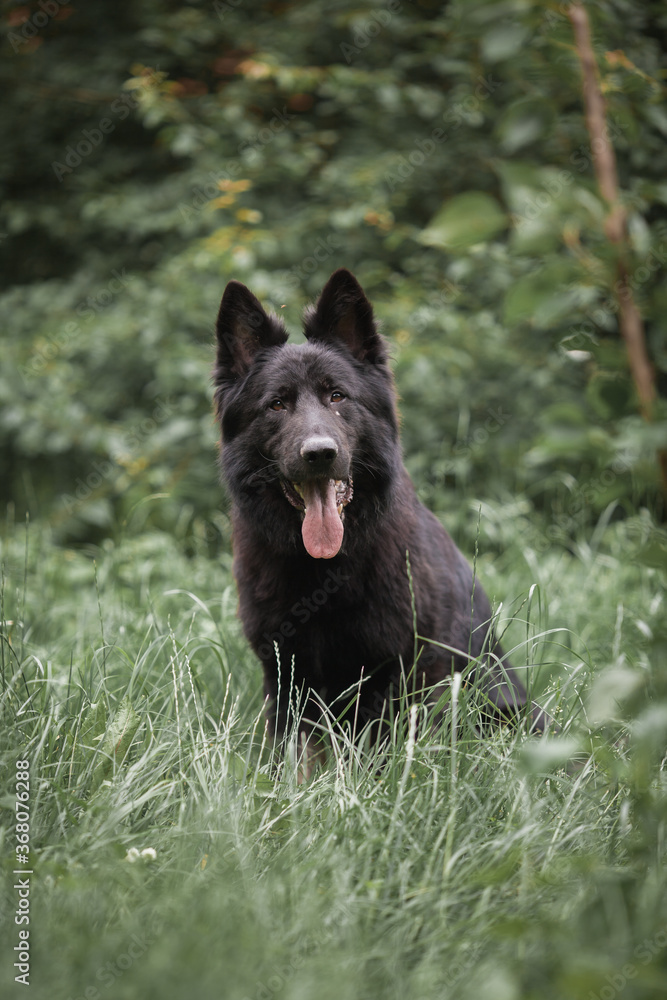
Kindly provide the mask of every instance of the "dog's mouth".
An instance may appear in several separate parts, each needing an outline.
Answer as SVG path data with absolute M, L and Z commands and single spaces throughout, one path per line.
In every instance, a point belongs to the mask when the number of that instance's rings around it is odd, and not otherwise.
M 314 558 L 332 558 L 337 555 L 342 544 L 344 530 L 343 523 L 345 506 L 353 499 L 353 484 L 351 478 L 338 480 L 326 478 L 318 478 L 296 482 L 281 481 L 283 492 L 290 503 L 302 513 L 302 538 L 307 552 Z

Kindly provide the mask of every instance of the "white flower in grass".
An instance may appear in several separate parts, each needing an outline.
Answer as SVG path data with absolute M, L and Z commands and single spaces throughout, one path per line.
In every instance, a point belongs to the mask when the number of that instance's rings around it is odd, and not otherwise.
M 126 856 L 124 860 L 130 863 L 134 863 L 140 860 L 147 862 L 151 862 L 156 860 L 157 856 L 155 849 L 149 847 L 140 851 L 134 847 L 128 848 Z

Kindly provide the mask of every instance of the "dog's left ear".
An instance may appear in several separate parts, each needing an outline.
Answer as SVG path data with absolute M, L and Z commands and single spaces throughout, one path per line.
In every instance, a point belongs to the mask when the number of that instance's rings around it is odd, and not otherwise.
M 246 375 L 254 363 L 256 356 L 265 348 L 282 346 L 287 340 L 288 335 L 283 323 L 278 317 L 266 313 L 259 301 L 243 283 L 232 280 L 227 284 L 221 303 L 216 325 L 217 345 L 216 365 L 214 371 L 214 381 L 218 385 L 236 381 Z
M 371 304 L 354 276 L 347 269 L 341 268 L 333 273 L 324 288 L 317 303 L 306 312 L 304 334 L 309 341 L 319 341 L 329 344 L 343 344 L 357 360 L 379 364 L 387 361 L 386 343 L 378 332 Z

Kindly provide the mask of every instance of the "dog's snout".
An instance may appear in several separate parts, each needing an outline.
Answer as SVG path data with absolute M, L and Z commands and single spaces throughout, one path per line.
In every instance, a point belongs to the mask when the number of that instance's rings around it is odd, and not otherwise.
M 338 456 L 338 448 L 333 438 L 327 436 L 313 435 L 305 440 L 300 450 L 301 457 L 307 462 L 312 465 L 325 465 L 332 462 Z

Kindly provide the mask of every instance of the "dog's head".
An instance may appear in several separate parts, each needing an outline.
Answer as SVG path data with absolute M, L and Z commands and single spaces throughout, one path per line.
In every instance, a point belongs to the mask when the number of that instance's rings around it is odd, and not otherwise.
M 371 305 L 354 276 L 344 268 L 332 274 L 316 304 L 306 311 L 304 325 L 307 344 L 287 344 L 288 334 L 281 319 L 265 311 L 256 297 L 242 284 L 232 280 L 225 289 L 217 321 L 217 353 L 214 374 L 216 410 L 222 426 L 224 476 L 235 501 L 254 517 L 261 517 L 267 525 L 276 517 L 283 517 L 291 528 L 297 527 L 300 514 L 302 543 L 313 558 L 333 558 L 343 545 L 346 510 L 356 496 L 352 509 L 380 501 L 395 468 L 398 453 L 395 397 L 385 341 L 378 331 Z M 366 494 L 367 504 L 358 505 L 359 490 Z

